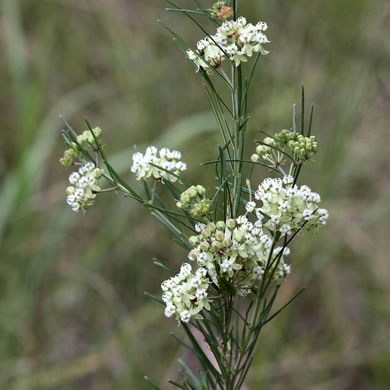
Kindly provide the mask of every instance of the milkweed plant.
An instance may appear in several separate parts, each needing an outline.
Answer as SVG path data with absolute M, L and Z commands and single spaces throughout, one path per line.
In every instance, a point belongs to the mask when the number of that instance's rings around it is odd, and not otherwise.
M 272 309 L 280 287 L 291 271 L 289 262 L 290 252 L 289 245 L 296 238 L 311 231 L 316 232 L 328 220 L 328 213 L 320 204 L 320 196 L 305 185 L 297 184 L 301 170 L 307 162 L 311 162 L 319 149 L 315 136 L 311 135 L 313 106 L 306 129 L 304 114 L 304 93 L 302 88 L 302 113 L 301 126 L 297 127 L 296 110 L 294 104 L 292 126 L 274 134 L 261 133 L 264 137 L 246 151 L 245 137 L 248 124 L 248 92 L 260 57 L 268 55 L 267 22 L 251 23 L 238 14 L 238 0 L 218 1 L 210 8 L 195 0 L 194 9 L 184 9 L 169 0 L 170 7 L 166 10 L 184 15 L 199 27 L 202 38 L 194 45 L 160 22 L 172 35 L 179 48 L 199 75 L 221 135 L 221 141 L 213 159 L 202 164 L 215 166 L 215 188 L 206 188 L 197 182 L 187 186 L 187 166 L 179 151 L 150 146 L 133 154 L 128 173 L 134 175 L 140 185 L 130 186 L 126 176 L 122 177 L 108 162 L 102 143 L 102 129 L 92 128 L 86 120 L 88 129 L 78 135 L 64 119 L 66 129 L 61 132 L 68 147 L 60 161 L 65 167 L 76 167 L 70 175 L 66 201 L 73 211 L 86 213 L 102 192 L 121 193 L 150 210 L 153 216 L 168 229 L 177 244 L 183 248 L 183 263 L 178 272 L 159 261 L 154 262 L 168 272 L 170 277 L 161 283 L 162 297 L 150 296 L 163 306 L 162 312 L 169 319 L 175 319 L 184 330 L 188 341 L 173 335 L 177 341 L 192 351 L 199 363 L 199 369 L 195 373 L 181 360 L 183 382 L 169 381 L 179 389 L 217 389 L 236 390 L 241 389 L 249 372 L 261 330 L 304 290 L 299 291 L 280 308 Z M 270 176 L 259 183 L 257 169 L 262 169 Z M 162 192 L 174 198 L 169 207 L 162 200 Z M 158 385 L 149 378 L 145 377 L 151 386 L 158 389 Z

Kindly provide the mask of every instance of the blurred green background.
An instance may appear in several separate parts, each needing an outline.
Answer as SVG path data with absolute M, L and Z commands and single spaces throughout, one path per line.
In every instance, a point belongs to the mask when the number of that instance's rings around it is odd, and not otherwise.
M 84 130 L 83 117 L 103 128 L 106 148 L 112 162 L 128 179 L 133 147 L 149 144 L 179 148 L 191 168 L 186 177 L 213 187 L 212 169 L 199 167 L 200 162 L 213 158 L 220 138 L 205 98 L 199 75 L 195 74 L 168 34 L 155 21 L 159 17 L 193 43 L 203 37 L 183 15 L 165 13 L 165 2 L 158 0 L 1 0 L 0 39 L 0 254 L 0 389 L 149 389 L 142 378 L 146 374 L 161 382 L 176 374 L 176 360 L 183 352 L 168 334 L 177 329 L 175 321 L 163 318 L 161 307 L 143 295 L 145 290 L 158 294 L 160 282 L 167 277 L 151 263 L 156 256 L 176 268 L 187 256 L 146 211 L 125 198 L 111 194 L 101 195 L 87 217 L 74 213 L 64 204 L 68 173 L 57 163 L 64 149 L 59 130 L 63 127 L 58 117 L 61 113 L 79 131 Z M 300 101 L 300 84 L 305 82 L 307 103 L 315 102 L 314 131 L 321 144 L 316 163 L 308 166 L 300 180 L 319 192 L 332 217 L 319 236 L 306 236 L 296 241 L 291 258 L 293 272 L 283 286 L 278 303 L 282 304 L 299 287 L 307 285 L 304 295 L 266 329 L 248 383 L 249 389 L 390 389 L 390 269 L 389 265 L 390 163 L 389 121 L 390 117 L 390 3 L 385 0 L 329 0 L 323 1 L 241 0 L 241 12 L 252 22 L 267 20 L 270 55 L 261 59 L 251 97 L 247 154 L 252 153 L 257 128 L 272 132 L 291 126 L 291 105 Z M 180 4 L 194 6 L 190 0 L 182 0 Z M 267 172 L 257 171 L 259 182 Z

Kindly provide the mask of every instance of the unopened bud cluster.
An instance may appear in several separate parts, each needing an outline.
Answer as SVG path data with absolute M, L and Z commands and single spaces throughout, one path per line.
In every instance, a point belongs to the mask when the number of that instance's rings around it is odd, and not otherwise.
M 70 186 L 66 188 L 67 197 L 66 201 L 73 211 L 77 212 L 81 209 L 85 212 L 89 206 L 93 204 L 96 196 L 96 192 L 100 190 L 99 184 L 99 180 L 103 173 L 100 168 L 96 168 L 93 163 L 86 163 L 81 166 L 77 172 L 73 172 L 69 177 Z
M 64 166 L 69 166 L 73 164 L 75 158 L 80 158 L 81 154 L 78 148 L 78 144 L 82 147 L 95 146 L 95 141 L 93 136 L 90 130 L 85 130 L 83 133 L 77 136 L 77 143 L 73 143 L 72 144 L 73 147 L 66 150 L 65 149 L 64 156 L 60 159 L 60 163 Z M 101 128 L 97 127 L 92 130 L 96 138 L 100 139 L 102 132 Z
M 205 268 L 198 268 L 195 273 L 192 273 L 192 267 L 188 264 L 182 264 L 179 274 L 163 282 L 161 286 L 163 293 L 162 299 L 166 306 L 164 313 L 168 318 L 175 315 L 177 319 L 185 323 L 189 322 L 192 319 L 200 319 L 203 317 L 199 314 L 203 308 L 210 310 L 210 306 L 207 292 L 210 281 L 207 276 L 207 272 Z
M 210 213 L 212 204 L 211 200 L 207 198 L 206 193 L 206 189 L 200 185 L 192 186 L 182 193 L 180 197 L 180 201 L 176 203 L 177 207 L 189 212 L 193 218 L 200 218 L 207 217 Z
M 259 219 L 265 215 L 263 225 L 274 231 L 279 231 L 283 234 L 291 235 L 301 229 L 305 222 L 304 230 L 318 229 L 321 225 L 325 225 L 328 218 L 328 211 L 319 207 L 320 199 L 320 195 L 314 192 L 306 185 L 299 187 L 293 184 L 294 180 L 292 176 L 285 176 L 282 180 L 278 178 L 277 179 L 267 178 L 260 184 L 255 194 L 255 199 L 262 201 L 262 207 L 256 210 Z
M 280 166 L 283 156 L 278 150 L 289 153 L 294 154 L 300 163 L 311 160 L 318 150 L 318 145 L 315 136 L 306 137 L 298 133 L 287 130 L 282 130 L 281 132 L 276 134 L 272 137 L 266 137 L 261 145 L 258 145 L 256 149 L 256 153 L 251 156 L 252 161 L 257 162 L 263 160 L 272 163 L 273 165 Z
M 220 221 L 215 224 L 212 222 L 206 225 L 199 224 L 197 227 L 200 231 L 199 235 L 190 237 L 189 242 L 195 248 L 190 251 L 188 258 L 192 261 L 196 261 L 199 266 L 206 268 L 209 275 L 214 284 L 219 285 L 219 280 L 222 278 L 229 282 L 232 287 L 238 289 L 239 294 L 244 294 L 256 285 L 263 275 L 272 245 L 272 238 L 263 232 L 261 221 L 257 220 L 254 224 L 248 221 L 247 216 L 241 216 L 236 219 L 230 219 L 225 222 Z M 273 278 L 284 278 L 289 271 L 289 267 L 284 264 L 283 257 L 279 260 L 276 268 L 273 273 Z M 273 254 L 277 254 L 282 248 L 275 248 Z M 286 255 L 290 252 L 286 247 L 282 255 Z
M 223 20 L 227 20 L 232 18 L 234 11 L 233 13 L 233 8 L 226 5 L 225 1 L 217 1 L 210 10 L 211 15 L 218 19 Z
M 177 176 L 181 172 L 186 170 L 187 166 L 184 162 L 180 161 L 182 156 L 180 152 L 175 150 L 171 151 L 167 148 L 163 148 L 159 151 L 155 146 L 149 146 L 146 150 L 145 154 L 138 152 L 133 155 L 133 163 L 131 169 L 132 172 L 136 174 L 136 180 L 148 179 L 152 177 L 159 180 L 163 178 L 171 182 L 177 182 Z
M 195 64 L 197 72 L 201 67 L 209 73 L 213 73 L 211 68 L 218 68 L 226 57 L 237 67 L 242 62 L 247 62 L 247 57 L 251 57 L 254 53 L 261 52 L 264 56 L 269 52 L 263 49 L 262 44 L 270 42 L 264 33 L 267 29 L 267 24 L 264 22 L 259 22 L 255 25 L 248 23 L 244 17 L 240 17 L 235 21 L 230 20 L 224 22 L 217 30 L 216 34 L 212 36 L 208 36 L 198 42 L 196 53 L 191 50 L 187 51 L 188 58 Z

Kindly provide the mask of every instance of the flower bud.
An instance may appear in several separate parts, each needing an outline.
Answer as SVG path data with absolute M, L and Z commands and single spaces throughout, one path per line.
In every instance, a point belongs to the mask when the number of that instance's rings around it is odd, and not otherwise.
M 206 251 L 208 250 L 210 246 L 208 242 L 206 241 L 202 241 L 199 246 L 202 251 Z
M 202 197 L 206 195 L 206 190 L 203 186 L 199 185 L 197 185 L 196 188 L 198 194 L 200 194 L 198 195 Z
M 195 187 L 193 186 L 191 187 L 186 191 L 188 194 L 190 199 L 192 198 L 196 198 L 197 194 L 197 191 Z
M 99 168 L 95 168 L 93 172 L 93 174 L 97 179 L 101 177 L 103 173 L 101 169 Z
M 251 156 L 251 160 L 254 162 L 259 162 L 260 160 L 260 159 L 259 155 L 255 153 L 256 154 L 254 154 Z
M 215 234 L 215 237 L 217 241 L 223 241 L 223 240 L 225 236 L 223 232 L 219 231 L 218 230 Z
M 198 236 L 190 236 L 188 242 L 189 240 L 190 245 L 194 247 L 195 246 L 199 243 L 199 239 Z
M 261 155 L 264 150 L 264 149 L 263 145 L 258 145 L 256 148 L 256 153 L 259 155 Z
M 73 186 L 68 186 L 66 189 L 66 194 L 68 195 L 72 195 L 74 193 L 75 189 Z
M 202 237 L 206 239 L 210 237 L 211 233 L 210 230 L 206 229 L 203 229 L 201 232 Z
M 219 251 L 222 247 L 220 242 L 216 241 L 213 241 L 211 245 L 213 250 L 215 251 Z
M 233 219 L 228 219 L 226 222 L 226 226 L 230 229 L 234 229 L 236 225 L 236 221 Z
M 220 231 L 224 231 L 225 229 L 225 223 L 222 221 L 218 221 L 216 225 L 216 229 Z
M 197 257 L 199 253 L 198 254 L 198 250 L 194 249 L 190 251 L 188 257 L 190 260 L 194 261 Z
M 267 137 L 264 139 L 264 143 L 268 145 L 274 146 L 275 144 L 275 142 L 273 138 Z
M 229 237 L 225 237 L 223 241 L 223 246 L 226 248 L 231 246 L 232 242 L 230 238 Z
M 209 231 L 213 233 L 214 231 L 215 233 L 216 225 L 212 222 L 211 222 L 206 225 L 208 226 L 206 226 Z
M 244 242 L 245 238 L 245 233 L 240 231 L 240 232 L 237 233 L 235 237 L 236 240 L 240 243 Z

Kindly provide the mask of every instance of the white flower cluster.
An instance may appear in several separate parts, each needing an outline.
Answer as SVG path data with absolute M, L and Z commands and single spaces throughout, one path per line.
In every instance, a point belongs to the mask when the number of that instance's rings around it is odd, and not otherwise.
M 169 181 L 173 182 L 177 181 L 177 177 L 169 173 L 170 172 L 177 175 L 181 172 L 186 170 L 187 166 L 184 162 L 180 161 L 181 157 L 181 153 L 175 150 L 171 151 L 167 148 L 163 148 L 159 151 L 155 146 L 149 146 L 146 150 L 145 154 L 138 152 L 133 155 L 133 163 L 131 169 L 132 172 L 136 174 L 137 180 L 148 179 L 153 176 L 156 179 L 161 179 L 163 178 Z M 159 167 L 164 169 L 157 168 Z
M 210 66 L 217 69 L 226 57 L 237 66 L 242 62 L 247 62 L 247 57 L 251 57 L 254 53 L 261 52 L 264 56 L 269 52 L 263 49 L 262 44 L 270 42 L 264 33 L 267 29 L 267 24 L 264 22 L 259 22 L 255 25 L 248 23 L 244 17 L 240 17 L 235 21 L 225 21 L 217 30 L 216 34 L 210 37 L 208 36 L 197 43 L 197 48 L 196 53 L 191 50 L 187 50 L 188 57 L 196 66 L 198 72 L 201 67 L 210 73 L 212 72 Z
M 102 171 L 100 168 L 96 168 L 93 163 L 89 162 L 89 163 L 84 164 L 79 168 L 78 172 L 73 172 L 69 177 L 70 186 L 66 188 L 67 197 L 66 201 L 68 205 L 70 205 L 73 211 L 78 212 L 81 208 L 84 212 L 87 208 L 87 207 L 92 205 L 96 196 L 95 192 L 101 189 L 98 185 L 99 179 L 102 175 Z
M 255 198 L 263 203 L 261 208 L 256 209 L 257 216 L 260 220 L 265 215 L 264 226 L 274 231 L 277 230 L 284 234 L 292 234 L 299 230 L 306 221 L 304 229 L 307 230 L 316 229 L 322 225 L 325 225 L 328 218 L 328 210 L 319 207 L 320 199 L 320 195 L 312 191 L 308 186 L 304 185 L 300 187 L 293 185 L 294 179 L 290 176 L 285 176 L 283 180 L 268 178 L 261 183 L 255 193 Z
M 191 318 L 196 319 L 201 319 L 200 311 L 204 308 L 210 311 L 210 306 L 207 292 L 210 281 L 207 276 L 207 272 L 205 268 L 198 268 L 196 272 L 192 274 L 192 267 L 188 264 L 183 264 L 180 269 L 180 273 L 163 282 L 161 286 L 163 293 L 162 298 L 166 305 L 164 313 L 168 318 L 175 314 L 177 319 L 185 323 L 189 322 Z
M 272 245 L 272 238 L 263 232 L 260 219 L 254 223 L 249 222 L 246 216 L 241 216 L 236 219 L 230 219 L 225 222 L 221 221 L 204 225 L 200 224 L 196 227 L 200 230 L 200 235 L 190 237 L 189 242 L 194 248 L 188 256 L 191 261 L 196 261 L 199 266 L 206 268 L 209 276 L 215 284 L 219 285 L 218 279 L 223 278 L 228 281 L 243 294 L 256 284 L 262 278 L 269 258 Z M 289 267 L 284 264 L 283 257 L 289 254 L 289 249 L 279 247 L 274 249 L 271 257 L 273 261 L 278 253 L 283 250 L 280 260 L 276 261 L 277 269 L 273 270 L 273 278 L 284 278 L 289 272 Z

